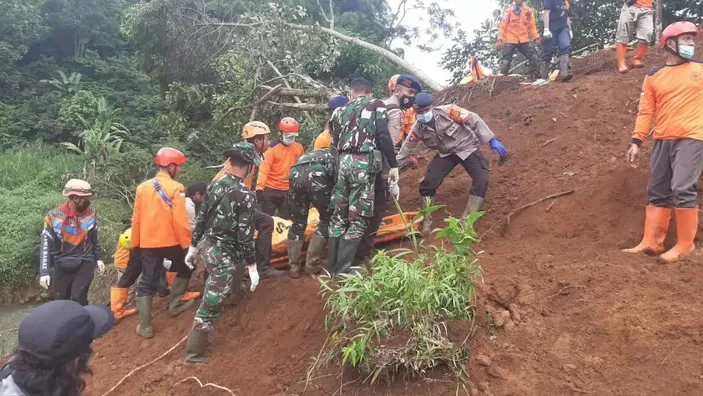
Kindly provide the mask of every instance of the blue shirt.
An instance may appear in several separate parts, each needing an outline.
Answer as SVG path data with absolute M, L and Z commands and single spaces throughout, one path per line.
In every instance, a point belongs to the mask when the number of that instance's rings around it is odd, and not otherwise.
M 569 8 L 567 0 L 544 0 L 544 8 L 545 10 L 549 9 L 550 11 L 549 30 L 553 33 L 569 27 L 567 22 L 569 14 Z

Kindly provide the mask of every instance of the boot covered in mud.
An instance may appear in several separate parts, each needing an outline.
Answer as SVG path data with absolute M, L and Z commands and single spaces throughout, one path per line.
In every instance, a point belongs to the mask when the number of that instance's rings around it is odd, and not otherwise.
M 289 240 L 287 250 L 289 262 L 290 270 L 290 276 L 295 279 L 300 278 L 302 271 L 301 258 L 301 254 L 304 242 L 304 240 L 292 241 Z
M 151 317 L 153 296 L 144 296 L 142 297 L 137 297 L 137 304 L 139 316 L 140 321 L 137 327 L 136 332 L 138 336 L 149 339 L 153 338 L 154 334 L 152 324 L 152 315 Z
M 549 71 L 551 64 L 551 62 L 547 61 L 541 61 L 540 64 L 539 74 L 541 79 L 548 82 L 549 80 Z
M 694 241 L 698 227 L 698 215 L 699 211 L 697 207 L 694 208 L 675 208 L 677 236 L 677 243 L 673 248 L 660 256 L 660 260 L 666 263 L 673 263 L 681 260 L 693 252 L 695 246 Z
M 360 267 L 353 267 L 354 262 L 361 240 L 351 240 L 341 239 L 340 241 L 336 265 L 337 269 L 337 274 L 348 274 L 357 272 Z
M 189 282 L 189 279 L 187 279 L 176 277 L 173 282 L 171 289 L 171 293 L 169 297 L 169 312 L 173 315 L 171 316 L 176 316 L 185 311 L 189 309 L 195 304 L 195 300 L 191 300 L 186 302 L 182 300 Z
M 309 243 L 306 255 L 306 260 L 304 270 L 308 275 L 312 275 L 319 274 L 321 271 L 320 263 L 322 262 L 325 247 L 327 244 L 327 239 L 317 234 L 317 232 L 313 234 L 313 235 Z
M 190 292 L 186 291 L 181 299 L 185 302 L 195 299 L 199 298 L 202 294 L 203 293 L 197 292 Z M 168 284 L 168 288 L 170 289 L 172 287 L 173 283 L 176 278 L 177 274 L 176 272 L 166 272 L 166 277 Z
M 421 232 L 422 236 L 426 238 L 429 237 L 432 230 L 432 222 L 431 215 L 428 215 L 423 219 L 420 232 Z M 421 204 L 424 209 L 428 208 L 434 205 L 434 197 L 421 197 Z M 429 203 L 428 201 L 429 198 Z
M 560 72 L 559 77 L 561 82 L 566 82 L 570 81 L 573 77 L 569 69 L 569 54 L 562 54 L 559 58 L 559 62 Z
M 168 276 L 169 272 L 166 272 L 166 275 L 160 275 L 159 280 L 159 282 L 156 295 L 161 298 L 168 297 L 170 294 L 170 285 L 172 282 L 172 278 L 170 282 Z
M 208 339 L 208 332 L 193 330 L 190 331 L 186 346 L 186 354 L 185 363 L 198 364 L 202 364 L 206 362 L 205 356 Z
M 338 272 L 338 257 L 340 242 L 340 238 L 330 237 L 328 241 L 328 271 L 331 276 L 335 276 Z
M 469 195 L 467 206 L 463 214 L 463 219 L 468 218 L 470 214 L 476 212 L 480 211 L 482 205 L 484 201 L 484 198 L 473 195 Z
M 129 293 L 129 288 L 123 288 L 111 287 L 111 297 L 110 306 L 114 316 L 117 322 L 126 317 L 134 315 L 137 313 L 137 309 L 125 309 Z
M 643 238 L 641 242 L 633 248 L 623 250 L 623 252 L 630 253 L 643 253 L 651 255 L 657 255 L 665 252 L 664 242 L 669 226 L 672 212 L 671 208 L 651 206 L 646 206 L 646 213 Z

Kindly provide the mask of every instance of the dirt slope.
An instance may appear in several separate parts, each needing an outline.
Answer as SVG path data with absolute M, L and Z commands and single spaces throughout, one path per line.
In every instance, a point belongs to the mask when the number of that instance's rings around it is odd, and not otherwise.
M 655 259 L 619 253 L 619 248 L 637 243 L 642 230 L 647 178 L 649 142 L 636 170 L 624 162 L 645 69 L 622 76 L 614 71 L 614 54 L 605 51 L 573 64 L 578 76 L 572 82 L 525 90 L 509 79 L 473 87 L 455 87 L 441 93 L 444 102 L 463 104 L 482 115 L 510 151 L 511 160 L 499 167 L 491 154 L 491 184 L 486 204 L 487 214 L 480 222 L 485 276 L 478 302 L 478 327 L 471 343 L 474 357 L 468 369 L 472 377 L 471 395 L 703 395 L 703 311 L 701 255 L 678 265 L 659 265 Z M 177 385 L 178 381 L 191 375 L 232 389 L 237 396 L 282 395 L 455 395 L 458 387 L 440 371 L 429 380 L 398 381 L 390 387 L 361 385 L 357 378 L 334 368 L 305 387 L 306 367 L 325 341 L 323 306 L 315 279 L 266 281 L 237 308 L 227 310 L 216 325 L 208 366 L 183 366 L 184 346 L 126 381 L 114 395 L 228 394 L 213 388 L 199 390 L 193 381 Z M 96 344 L 95 374 L 89 385 L 89 396 L 102 395 L 130 370 L 160 355 L 188 333 L 193 311 L 172 320 L 160 302 L 155 320 L 157 335 L 154 340 L 139 340 L 134 333 L 137 318 L 129 318 Z M 465 206 L 470 179 L 457 168 L 438 191 L 437 202 L 446 205 L 449 212 L 459 215 Z M 402 202 L 407 211 L 418 206 L 417 182 L 425 172 L 417 168 L 402 175 Z M 576 191 L 555 201 L 541 203 L 513 216 L 507 228 L 504 219 L 512 210 L 545 196 L 572 189 Z M 650 50 L 649 63 L 664 59 L 660 52 Z M 476 356 L 489 357 L 478 364 Z

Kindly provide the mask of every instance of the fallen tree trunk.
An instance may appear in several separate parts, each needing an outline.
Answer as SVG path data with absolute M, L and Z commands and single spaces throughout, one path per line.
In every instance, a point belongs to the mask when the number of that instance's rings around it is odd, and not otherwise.
M 337 95 L 329 91 L 318 89 L 305 89 L 285 88 L 281 88 L 276 94 L 280 96 L 289 96 L 312 97 L 316 97 L 320 98 L 329 99 Z M 265 85 L 258 86 L 269 91 L 274 88 L 273 87 Z
M 269 101 L 268 104 L 275 105 L 293 109 L 311 111 L 328 110 L 327 104 L 322 104 L 300 103 L 281 103 Z

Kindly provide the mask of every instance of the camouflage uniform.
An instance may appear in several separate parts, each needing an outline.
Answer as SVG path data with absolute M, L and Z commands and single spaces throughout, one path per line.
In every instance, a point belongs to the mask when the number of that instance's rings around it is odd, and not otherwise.
M 288 240 L 293 241 L 298 241 L 303 239 L 307 223 L 309 208 L 311 204 L 319 211 L 320 219 L 316 233 L 326 239 L 327 238 L 331 212 L 330 201 L 337 175 L 337 159 L 330 149 L 324 149 L 305 153 L 291 168 L 289 175 L 290 185 L 288 195 L 289 209 L 293 222 L 288 233 Z
M 193 245 L 197 244 L 209 276 L 207 280 L 203 299 L 195 317 L 193 327 L 194 331 L 210 332 L 213 328 L 213 321 L 219 317 L 230 293 L 231 283 L 236 270 L 243 271 L 245 265 L 255 264 L 254 215 L 256 204 L 255 196 L 246 186 L 243 180 L 233 175 L 229 174 L 214 182 L 208 189 L 207 199 L 198 215 L 193 233 Z

